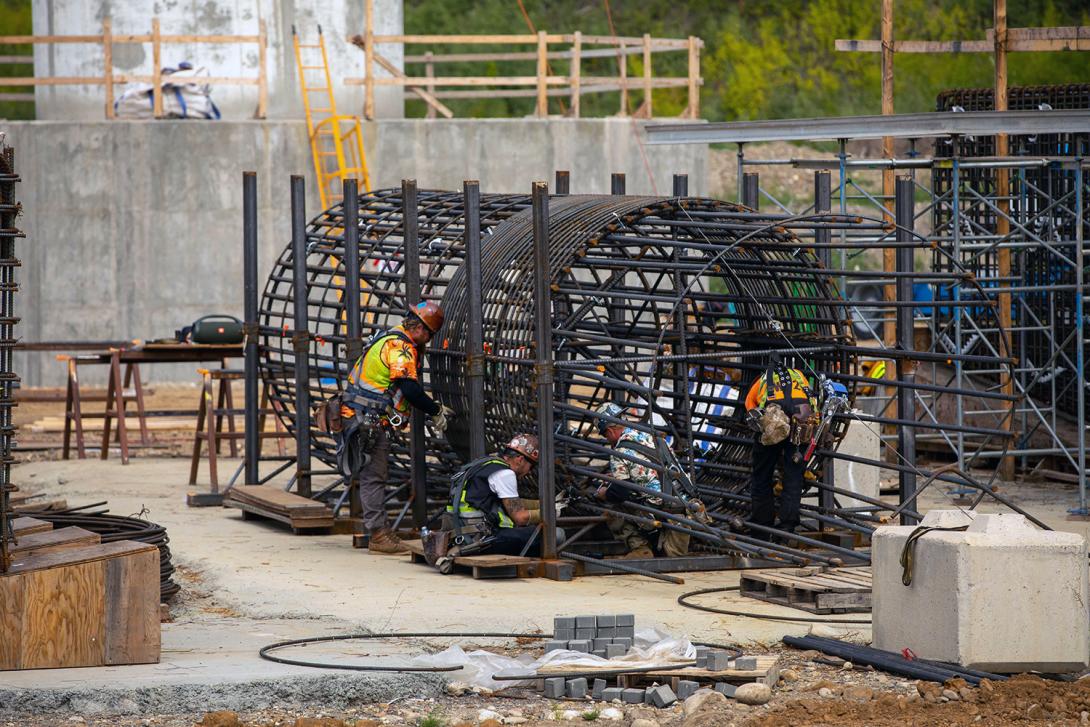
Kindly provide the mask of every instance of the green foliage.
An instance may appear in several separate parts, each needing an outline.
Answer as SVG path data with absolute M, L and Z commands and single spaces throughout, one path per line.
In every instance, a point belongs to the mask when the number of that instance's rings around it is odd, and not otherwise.
M 419 719 L 417 723 L 418 727 L 445 727 L 447 724 L 447 720 L 434 710 L 426 716 Z
M 581 714 L 582 719 L 586 721 L 594 721 L 599 718 L 600 714 L 599 710 L 595 709 L 591 709 L 583 712 Z
M 871 114 L 880 112 L 880 55 L 834 51 L 835 39 L 878 39 L 881 0 L 639 0 L 522 0 L 535 29 L 558 33 L 610 34 L 606 8 L 610 9 L 615 33 L 626 36 L 701 37 L 706 44 L 702 54 L 702 117 L 723 120 Z M 933 110 L 938 91 L 960 87 L 988 87 L 994 84 L 994 63 L 990 54 L 898 54 L 895 59 L 895 107 L 901 113 Z M 516 0 L 415 0 L 405 3 L 405 28 L 408 33 L 528 33 L 529 29 Z M 926 40 L 983 39 L 992 24 L 992 0 L 896 0 L 894 23 L 896 38 Z M 1010 85 L 1090 82 L 1090 54 L 1072 53 L 1011 53 L 1008 60 Z M 1085 0 L 1024 0 L 1010 5 L 1009 27 L 1090 25 L 1090 7 Z M 533 99 L 452 100 L 449 104 L 459 116 L 532 114 Z M 534 74 L 534 61 L 500 63 L 489 69 L 468 63 L 436 67 L 436 74 Z M 656 116 L 677 115 L 686 105 L 685 89 L 665 89 L 654 92 Z M 584 116 L 615 114 L 620 104 L 618 93 L 584 95 L 581 108 Z M 655 74 L 685 76 L 688 61 L 684 52 L 654 55 Z M 584 75 L 617 75 L 615 58 L 584 60 Z M 633 77 L 643 72 L 639 57 L 629 59 L 628 74 Z M 567 61 L 551 61 L 553 74 L 568 74 Z M 479 46 L 475 51 L 530 50 L 528 46 L 504 49 L 496 46 Z M 424 115 L 423 103 L 409 102 L 409 115 Z M 561 99 L 550 99 L 550 113 L 562 112 Z M 641 93 L 631 92 L 630 109 L 642 102 Z M 423 52 L 418 45 L 408 52 Z
M 0 35 L 27 35 L 32 33 L 31 6 L 30 0 L 0 0 Z M 29 76 L 33 75 L 31 46 L 0 44 L 0 56 L 27 55 L 27 63 L 0 63 L 0 93 L 33 93 L 33 87 L 3 86 L 2 78 L 7 77 Z M 34 119 L 34 104 L 25 102 L 0 101 L 0 119 Z

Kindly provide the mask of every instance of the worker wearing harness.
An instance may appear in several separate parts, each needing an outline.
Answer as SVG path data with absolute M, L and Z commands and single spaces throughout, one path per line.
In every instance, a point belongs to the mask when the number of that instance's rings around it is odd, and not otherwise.
M 511 439 L 499 454 L 480 458 L 464 466 L 451 479 L 451 504 L 446 508 L 452 540 L 461 553 L 520 555 L 532 537 L 535 541 L 525 550 L 526 555 L 535 556 L 540 553 L 541 539 L 535 526 L 541 522 L 539 507 L 526 508 L 527 503 L 519 497 L 517 478 L 527 475 L 538 462 L 539 444 L 536 435 L 520 434 Z
M 364 526 L 370 534 L 368 550 L 375 553 L 390 554 L 407 552 L 407 548 L 387 525 L 384 501 L 385 487 L 388 476 L 389 429 L 407 427 L 410 407 L 419 409 L 429 416 L 432 430 L 439 436 L 445 431 L 448 417 L 454 412 L 429 398 L 419 380 L 419 348 L 425 346 L 438 331 L 444 320 L 443 310 L 436 303 L 427 301 L 412 307 L 399 326 L 373 337 L 349 374 L 347 387 L 342 397 L 343 430 L 338 439 L 338 457 L 341 473 L 350 479 L 359 476 L 358 491 Z
M 782 462 L 783 469 L 782 490 L 780 497 L 778 529 L 793 533 L 800 523 L 799 510 L 806 464 L 802 449 L 810 442 L 817 424 L 817 402 L 806 377 L 801 370 L 788 368 L 775 355 L 766 372 L 753 383 L 747 395 L 745 404 L 751 426 L 756 432 L 753 448 L 753 461 L 751 485 L 752 510 L 751 519 L 755 524 L 772 527 L 775 521 L 774 488 L 773 483 L 776 467 Z M 769 534 L 753 531 L 752 538 L 767 539 Z

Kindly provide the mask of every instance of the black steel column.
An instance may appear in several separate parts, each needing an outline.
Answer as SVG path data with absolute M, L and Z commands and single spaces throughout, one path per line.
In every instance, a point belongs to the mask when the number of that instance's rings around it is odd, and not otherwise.
M 466 263 L 468 310 L 466 338 L 467 396 L 470 405 L 468 413 L 470 436 L 470 452 L 472 460 L 484 456 L 486 448 L 484 428 L 484 362 L 480 217 L 480 192 L 478 180 L 464 181 L 464 241 L 466 253 Z
M 311 497 L 310 382 L 309 363 L 308 304 L 309 287 L 307 279 L 306 256 L 305 179 L 299 175 L 291 175 L 291 212 L 293 265 L 294 325 L 293 340 L 296 407 L 295 413 L 296 445 L 296 482 L 297 494 L 304 497 Z
M 673 196 L 679 198 L 688 196 L 688 175 L 676 173 L 673 176 Z
M 818 214 L 831 212 L 831 175 L 827 170 L 814 172 L 814 213 Z M 831 508 L 835 506 L 835 497 L 832 489 L 835 485 L 835 460 L 829 457 L 824 463 L 822 481 L 828 487 L 820 489 L 819 501 L 822 507 Z M 831 247 L 817 247 L 814 254 L 825 267 L 831 267 Z M 831 233 L 829 229 L 818 228 L 814 230 L 815 244 L 826 245 L 831 242 Z
M 568 196 L 570 193 L 570 172 L 565 170 L 558 170 L 555 174 L 555 194 L 558 196 Z
M 406 307 L 410 309 L 420 302 L 421 292 L 419 257 L 417 186 L 416 180 L 402 180 L 402 214 L 404 234 L 404 278 Z M 412 407 L 410 434 L 410 474 L 413 522 L 416 527 L 422 527 L 427 519 L 426 484 L 426 449 L 424 425 L 424 413 Z M 425 360 L 421 357 L 421 370 Z
M 260 406 L 258 360 L 258 228 L 257 201 L 257 172 L 248 171 L 243 174 L 243 256 L 245 340 L 244 357 L 244 398 L 245 402 L 244 441 L 244 484 L 259 484 L 260 416 Z
M 742 204 L 755 210 L 758 210 L 760 205 L 759 194 L 759 174 L 755 172 L 747 172 L 743 174 L 742 195 Z
M 551 299 L 551 269 L 549 251 L 549 200 L 547 183 L 537 182 L 533 184 L 532 200 L 535 288 L 535 319 L 537 375 L 538 429 L 540 452 L 538 467 L 538 481 L 542 523 L 542 557 L 548 559 L 556 558 L 555 459 L 553 412 L 553 381 Z
M 616 196 L 621 196 L 625 195 L 625 173 L 612 173 L 611 178 L 611 190 L 610 194 Z
M 897 177 L 895 191 L 895 220 L 897 225 L 896 238 L 898 242 L 911 242 L 914 225 L 914 198 L 915 186 L 911 177 Z M 897 360 L 897 375 L 903 385 L 898 387 L 897 402 L 897 418 L 904 421 L 915 421 L 914 383 L 916 363 L 906 358 Z M 897 301 L 911 301 L 913 297 L 914 247 L 904 245 L 896 249 L 896 270 L 899 275 L 896 281 Z M 914 308 L 910 306 L 897 306 L 896 311 L 896 326 L 897 348 L 906 351 L 914 351 Z M 898 449 L 907 466 L 916 467 L 916 427 L 902 426 L 898 429 Z M 917 487 L 917 477 L 914 471 L 902 470 L 899 474 L 899 502 L 904 503 L 915 494 Z M 919 520 L 907 514 L 901 514 L 901 525 L 914 525 Z
M 345 358 L 350 371 L 362 353 L 362 340 L 360 310 L 360 278 L 358 214 L 359 210 L 358 189 L 358 181 L 353 178 L 343 180 L 343 200 L 342 205 L 344 237 L 344 255 L 342 263 L 344 270 L 344 286 L 343 299 L 345 314 Z M 344 483 L 349 492 L 348 497 L 350 516 L 356 518 L 363 516 L 358 495 L 358 478 L 354 478 L 349 482 Z

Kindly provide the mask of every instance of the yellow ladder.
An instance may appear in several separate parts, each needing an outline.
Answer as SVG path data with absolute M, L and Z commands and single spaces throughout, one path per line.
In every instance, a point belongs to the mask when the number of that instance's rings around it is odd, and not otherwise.
M 293 44 L 308 129 L 308 135 L 323 210 L 328 209 L 343 197 L 340 181 L 350 178 L 358 179 L 364 191 L 370 191 L 370 183 L 362 139 L 360 120 L 358 116 L 338 114 L 321 26 L 318 26 L 318 43 L 302 44 L 293 25 Z M 315 102 L 318 106 L 312 106 L 312 95 L 319 95 Z M 320 54 L 320 65 L 315 56 Z

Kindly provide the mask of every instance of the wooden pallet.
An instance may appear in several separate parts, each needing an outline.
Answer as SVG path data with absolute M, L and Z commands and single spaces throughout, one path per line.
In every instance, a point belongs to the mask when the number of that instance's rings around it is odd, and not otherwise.
M 772 569 L 746 572 L 741 575 L 740 591 L 741 595 L 818 614 L 867 612 L 871 610 L 872 573 L 870 567 L 843 567 L 839 568 L 810 567 Z
M 230 489 L 225 496 L 224 505 L 241 509 L 245 517 L 256 516 L 275 520 L 286 523 L 297 533 L 304 530 L 331 529 L 334 524 L 333 511 L 326 505 L 317 501 L 286 492 L 276 487 L 263 486 L 239 485 Z
M 542 577 L 546 575 L 545 563 L 541 559 L 506 555 L 476 555 L 474 556 L 459 556 L 454 558 L 455 570 L 470 573 L 474 579 L 502 578 L 525 578 Z M 421 540 L 403 541 L 410 551 L 410 562 L 426 564 Z
M 708 683 L 723 682 L 737 685 L 753 682 L 762 683 L 774 688 L 779 679 L 780 667 L 779 659 L 774 655 L 756 655 L 757 668 L 753 670 L 728 669 L 721 671 L 711 671 L 694 667 L 656 672 L 638 672 L 618 677 L 618 686 L 633 687 L 644 682 L 669 683 L 676 693 L 679 680 L 690 680 Z M 586 671 L 589 680 L 596 671 L 615 671 L 624 667 L 624 661 L 613 661 L 599 667 L 579 667 L 579 671 Z M 559 665 L 553 666 L 546 665 L 537 670 L 537 675 L 543 679 L 553 674 L 571 670 L 570 666 Z

